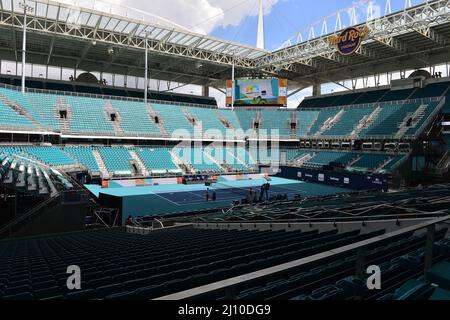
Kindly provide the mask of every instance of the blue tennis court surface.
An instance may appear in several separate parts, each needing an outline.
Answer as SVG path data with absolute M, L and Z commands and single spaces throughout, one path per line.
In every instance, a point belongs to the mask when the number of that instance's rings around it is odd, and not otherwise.
M 122 198 L 122 210 L 124 215 L 140 216 L 153 215 L 164 215 L 199 210 L 228 207 L 233 201 L 242 199 L 247 197 L 251 187 L 259 195 L 261 185 L 267 181 L 262 179 L 228 181 L 220 180 L 220 183 L 214 183 L 208 187 L 203 184 L 197 185 L 185 185 L 181 184 L 129 187 L 123 187 L 103 188 L 97 185 L 86 185 L 86 188 L 97 197 L 103 194 Z M 330 186 L 314 184 L 274 177 L 271 177 L 269 182 L 271 186 L 269 192 L 270 197 L 280 194 L 292 198 L 296 195 L 300 195 L 303 197 L 335 194 L 338 193 L 349 192 L 349 190 Z M 211 201 L 212 191 L 216 191 L 216 201 Z M 206 193 L 209 188 L 209 201 L 206 201 Z

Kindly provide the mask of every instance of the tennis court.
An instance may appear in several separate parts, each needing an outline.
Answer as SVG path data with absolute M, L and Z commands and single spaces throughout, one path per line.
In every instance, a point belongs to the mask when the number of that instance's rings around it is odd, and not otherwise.
M 192 185 L 176 184 L 144 186 L 103 188 L 97 185 L 86 185 L 86 188 L 95 196 L 99 198 L 104 195 L 120 198 L 122 207 L 123 216 L 160 216 L 207 209 L 225 208 L 230 206 L 233 201 L 240 200 L 248 197 L 250 187 L 259 195 L 261 185 L 267 182 L 264 178 L 248 180 L 233 180 L 229 181 L 220 177 L 218 183 L 213 183 L 210 187 L 203 184 Z M 286 194 L 290 199 L 297 195 L 304 197 L 327 195 L 348 192 L 350 190 L 324 185 L 312 184 L 294 180 L 290 180 L 276 177 L 271 177 L 269 181 L 270 185 L 269 197 L 273 197 L 279 194 L 284 195 Z M 211 200 L 213 189 L 216 193 L 216 201 Z M 207 189 L 209 194 L 209 201 L 206 201 L 206 195 Z
M 210 202 L 213 191 L 216 191 L 216 201 L 226 201 L 230 202 L 234 200 L 239 200 L 248 196 L 250 188 L 259 196 L 261 185 L 267 182 L 261 178 L 257 180 L 233 181 L 214 183 L 210 187 L 202 186 L 199 190 L 167 192 L 154 192 L 159 196 L 178 205 L 185 205 L 206 202 L 206 193 L 208 193 Z M 286 195 L 290 198 L 292 198 L 296 195 L 301 195 L 305 192 L 302 187 L 303 187 L 304 183 L 278 178 L 271 178 L 270 184 L 269 197 L 273 197 L 279 195 Z

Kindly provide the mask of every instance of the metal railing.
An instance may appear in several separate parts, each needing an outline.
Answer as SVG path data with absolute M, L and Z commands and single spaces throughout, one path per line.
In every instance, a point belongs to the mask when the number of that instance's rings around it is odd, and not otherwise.
M 0 237 L 10 236 L 16 231 L 23 227 L 27 224 L 43 210 L 47 210 L 51 207 L 56 205 L 61 200 L 59 192 L 46 199 L 25 213 L 16 218 L 11 221 L 5 226 L 0 229 Z
M 57 95 L 64 96 L 73 96 L 80 97 L 93 98 L 107 100 L 115 100 L 145 103 L 145 100 L 141 98 L 118 96 L 99 94 L 87 93 L 66 91 L 60 90 L 52 90 L 33 88 L 25 88 L 26 93 L 37 93 Z M 216 107 L 206 104 L 184 102 L 180 102 L 165 100 L 148 99 L 147 103 L 164 104 L 180 106 L 185 106 L 206 108 L 217 109 L 217 105 Z M 10 85 L 4 83 L 0 83 L 0 88 L 4 88 L 19 91 L 22 89 L 16 86 Z M 122 89 L 125 91 L 127 89 Z
M 406 99 L 378 102 L 366 103 L 345 105 L 328 107 L 316 107 L 297 109 L 297 111 L 311 111 L 332 110 L 350 109 L 357 108 L 365 108 L 377 106 L 386 107 L 386 106 L 401 105 L 409 103 L 422 103 L 439 101 L 442 97 L 430 97 L 426 98 Z
M 436 225 L 450 220 L 450 215 L 435 219 L 409 227 L 348 245 L 289 262 L 274 266 L 261 270 L 220 281 L 195 288 L 157 298 L 153 300 L 181 300 L 197 298 L 207 294 L 223 293 L 227 300 L 231 300 L 235 298 L 239 291 L 240 287 L 251 285 L 275 275 L 290 271 L 316 263 L 334 257 L 353 252 L 357 254 L 356 265 L 356 270 L 360 270 L 362 261 L 361 257 L 365 255 L 365 249 L 379 242 L 397 238 L 399 236 L 408 234 L 425 229 L 427 230 L 427 236 L 425 254 L 425 268 L 429 267 L 431 263 L 433 255 L 433 242 Z

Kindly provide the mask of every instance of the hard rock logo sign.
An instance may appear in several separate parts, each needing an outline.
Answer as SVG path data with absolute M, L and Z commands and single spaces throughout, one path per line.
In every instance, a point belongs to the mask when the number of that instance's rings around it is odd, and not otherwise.
M 329 36 L 328 41 L 329 45 L 337 48 L 340 54 L 345 55 L 350 55 L 356 52 L 360 47 L 363 41 L 369 34 L 369 28 L 366 26 L 360 28 L 352 27 L 347 28 L 338 35 Z

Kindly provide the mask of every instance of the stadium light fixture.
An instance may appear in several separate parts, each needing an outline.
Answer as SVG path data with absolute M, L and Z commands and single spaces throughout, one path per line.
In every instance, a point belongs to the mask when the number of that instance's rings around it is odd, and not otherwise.
M 31 13 L 34 12 L 34 8 L 26 4 L 26 2 L 20 2 L 19 5 L 20 8 L 23 8 L 24 12 L 23 33 L 22 55 L 22 80 L 21 87 L 22 93 L 25 93 L 25 74 L 26 54 L 26 39 L 27 19 L 27 13 Z

